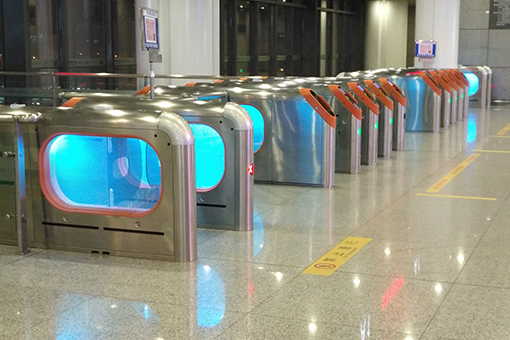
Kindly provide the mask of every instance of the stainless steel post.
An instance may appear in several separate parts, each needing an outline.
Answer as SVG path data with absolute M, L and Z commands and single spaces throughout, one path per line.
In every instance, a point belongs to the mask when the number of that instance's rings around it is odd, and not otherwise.
M 155 98 L 155 91 L 154 93 L 155 87 L 155 74 L 153 70 L 153 62 L 150 62 L 150 96 L 153 101 Z

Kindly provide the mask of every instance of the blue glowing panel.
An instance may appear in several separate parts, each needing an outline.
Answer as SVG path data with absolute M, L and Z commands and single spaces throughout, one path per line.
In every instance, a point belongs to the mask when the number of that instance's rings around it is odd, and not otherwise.
M 473 96 L 474 95 L 478 92 L 479 88 L 479 79 L 477 75 L 473 73 L 469 72 L 465 73 L 464 74 L 464 75 L 467 79 L 469 82 L 469 96 Z
M 265 135 L 265 123 L 264 118 L 262 114 L 255 106 L 247 104 L 240 104 L 248 113 L 251 117 L 253 123 L 254 131 L 253 129 L 254 139 L 254 152 L 259 151 L 263 144 Z
M 161 195 L 161 165 L 154 149 L 145 142 L 139 139 L 75 135 L 58 135 L 48 144 L 47 151 L 49 166 L 48 180 L 54 193 L 63 204 L 72 207 L 96 209 L 124 209 L 139 212 L 149 211 L 157 204 Z
M 206 328 L 217 326 L 224 318 L 226 306 L 225 293 L 225 286 L 221 277 L 218 272 L 208 266 L 200 266 L 197 270 L 197 289 L 198 293 L 197 302 L 197 322 L 199 327 L 208 327 Z
M 212 127 L 205 124 L 195 123 L 191 123 L 190 126 L 195 138 L 195 151 L 196 173 L 196 184 L 197 190 L 204 191 L 210 190 L 217 186 L 222 181 L 225 171 L 225 146 L 222 138 L 218 132 Z
M 197 100 L 202 101 L 209 101 L 214 100 L 221 99 L 224 97 L 220 96 L 204 96 L 206 97 L 201 97 L 197 98 Z

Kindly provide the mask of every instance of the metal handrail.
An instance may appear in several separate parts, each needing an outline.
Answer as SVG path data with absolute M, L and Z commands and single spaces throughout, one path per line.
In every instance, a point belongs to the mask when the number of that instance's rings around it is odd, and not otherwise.
M 237 76 L 203 75 L 170 75 L 156 74 L 152 72 L 145 74 L 134 74 L 112 73 L 83 73 L 61 72 L 27 72 L 5 71 L 0 71 L 0 76 L 45 76 L 52 77 L 52 83 L 51 88 L 53 92 L 52 96 L 53 106 L 58 106 L 58 90 L 59 88 L 57 80 L 58 77 L 80 77 L 103 78 L 120 78 L 124 79 L 129 78 L 146 79 L 150 79 L 151 94 L 151 98 L 154 99 L 154 91 L 152 91 L 155 85 L 154 80 L 157 79 L 220 79 L 227 80 L 240 78 Z
M 0 71 L 0 76 L 5 76 L 9 75 L 16 76 L 45 76 L 68 77 L 84 77 L 107 78 L 149 78 L 151 74 L 133 74 L 111 73 L 83 73 L 61 72 L 26 72 L 4 71 Z M 166 79 L 238 79 L 240 76 L 231 76 L 209 75 L 178 75 L 180 74 L 173 75 L 155 74 L 153 78 Z

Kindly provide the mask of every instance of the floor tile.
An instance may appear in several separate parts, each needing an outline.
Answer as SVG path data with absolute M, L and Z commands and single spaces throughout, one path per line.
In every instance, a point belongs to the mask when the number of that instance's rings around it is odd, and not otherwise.
M 123 300 L 94 297 L 86 302 L 62 313 L 58 317 L 35 328 L 34 332 L 41 338 L 66 339 L 163 339 L 214 339 L 245 314 L 235 313 L 222 309 L 218 310 L 210 309 L 199 304 L 185 308 L 181 306 L 157 303 L 151 303 L 129 300 Z
M 328 277 L 309 275 L 301 275 L 282 288 L 268 300 L 252 311 L 253 314 L 275 317 L 304 320 L 313 320 L 357 327 L 364 318 L 370 318 L 371 327 L 385 331 L 407 333 L 422 333 L 437 310 L 450 286 L 449 284 L 414 280 L 402 278 L 391 278 L 338 272 Z
M 467 260 L 475 248 L 458 246 L 453 247 L 415 246 L 410 245 L 404 242 L 397 242 L 373 240 L 344 265 L 338 269 L 340 271 L 361 274 L 373 274 L 382 276 L 412 278 L 416 279 L 443 282 L 454 282 L 463 268 Z
M 268 317 L 249 314 L 221 335 L 217 340 L 255 340 L 278 339 L 305 339 L 338 340 L 338 339 L 347 340 L 419 340 L 419 335 L 391 332 L 371 328 L 370 319 L 361 319 L 358 327 L 344 326 L 334 323 L 298 320 L 273 317 Z
M 510 317 L 510 306 L 508 302 L 510 298 L 510 290 L 506 289 L 455 284 L 452 288 L 446 299 L 431 323 L 425 334 L 425 339 L 436 339 L 439 337 L 467 340 L 479 340 L 506 339 L 510 338 L 510 325 L 508 321 Z

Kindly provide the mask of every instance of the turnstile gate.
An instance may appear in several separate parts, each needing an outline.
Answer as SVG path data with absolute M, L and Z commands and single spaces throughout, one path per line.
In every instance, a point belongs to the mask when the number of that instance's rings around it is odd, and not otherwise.
M 70 107 L 69 102 L 76 108 L 87 108 L 95 110 L 105 110 L 110 113 L 129 108 L 146 112 L 152 112 L 156 110 L 168 109 L 182 116 L 189 124 L 195 136 L 197 204 L 198 226 L 202 227 L 243 231 L 253 230 L 253 176 L 254 172 L 253 151 L 253 123 L 247 112 L 237 104 L 231 103 L 213 103 L 190 101 L 176 101 L 158 97 L 154 101 L 144 96 L 130 97 L 98 100 L 90 97 L 84 98 L 78 101 L 71 99 L 63 105 Z
M 16 108 L 2 107 L 0 113 L 0 148 L 8 157 L 0 159 L 1 195 L 0 213 L 9 218 L 0 220 L 1 242 L 7 244 L 15 243 L 13 216 L 26 202 L 26 210 L 17 215 L 26 225 L 26 242 L 33 247 L 92 252 L 105 254 L 162 259 L 183 262 L 196 260 L 196 228 L 194 138 L 188 123 L 180 116 L 170 111 L 140 113 L 132 110 L 120 110 L 116 112 L 96 111 L 88 109 L 75 109 L 72 113 L 66 110 L 35 107 Z M 38 120 L 24 124 L 21 144 L 26 150 L 25 154 L 13 152 L 13 116 L 17 121 L 38 114 Z M 20 181 L 13 180 L 13 162 L 21 160 L 21 154 L 25 157 L 26 176 L 20 176 Z M 27 189 L 25 199 L 14 203 L 12 193 L 25 182 Z

